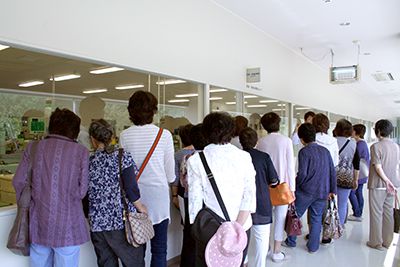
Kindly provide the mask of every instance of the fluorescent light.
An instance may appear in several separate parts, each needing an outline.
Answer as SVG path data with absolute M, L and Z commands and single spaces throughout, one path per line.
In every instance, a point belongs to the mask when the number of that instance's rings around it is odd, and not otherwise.
M 167 80 L 158 82 L 155 83 L 158 85 L 168 85 L 175 84 L 186 83 L 186 81 L 182 80 L 172 79 Z
M 218 88 L 220 89 L 210 89 L 209 91 L 210 93 L 225 92 L 229 90 L 220 88 Z
M 244 101 L 244 104 L 248 104 L 248 102 L 246 101 Z
M 210 101 L 217 100 L 221 100 L 224 98 L 220 97 L 210 97 L 209 99 Z
M 308 110 L 311 108 L 305 107 L 295 107 L 296 110 Z
M 144 88 L 144 85 L 140 84 L 133 85 L 133 84 L 131 85 L 126 85 L 116 86 L 115 89 L 119 90 L 134 89 L 140 88 Z
M 99 93 L 103 92 L 107 92 L 109 90 L 107 89 L 91 89 L 89 90 L 85 90 L 81 93 L 88 94 Z
M 225 102 L 226 105 L 235 105 L 237 103 L 235 102 Z
M 281 107 L 285 107 L 287 105 L 285 104 L 277 104 L 277 106 Z
M 254 105 L 247 105 L 247 108 L 256 108 L 267 107 L 267 105 L 260 104 L 256 104 Z
M 26 82 L 19 84 L 19 87 L 30 87 L 38 85 L 40 85 L 44 84 L 44 82 L 39 80 L 35 81 L 32 81 Z
M 285 109 L 272 109 L 272 111 L 283 111 Z
M 260 100 L 259 103 L 275 103 L 279 102 L 279 100 Z
M 196 93 L 192 93 L 194 94 L 179 94 L 174 96 L 178 98 L 192 97 L 196 97 L 199 95 Z
M 54 80 L 57 82 L 59 81 L 63 81 L 72 79 L 76 79 L 81 77 L 81 75 L 77 74 L 68 74 L 66 75 L 54 76 Z M 53 81 L 53 78 L 50 78 L 50 81 Z
M 179 103 L 190 102 L 190 100 L 188 99 L 171 99 L 173 100 L 168 100 L 169 103 Z
M 296 113 L 296 115 L 300 115 L 302 113 L 297 112 L 299 113 Z
M 246 99 L 251 98 L 258 98 L 258 96 L 252 95 L 244 95 L 245 100 Z
M 114 72 L 119 71 L 125 70 L 123 68 L 117 67 L 104 67 L 102 68 L 101 68 L 93 70 L 90 71 L 91 74 L 102 74 Z
M 0 43 L 0 52 L 1 50 L 5 50 L 5 49 L 9 48 L 9 46 L 1 45 Z

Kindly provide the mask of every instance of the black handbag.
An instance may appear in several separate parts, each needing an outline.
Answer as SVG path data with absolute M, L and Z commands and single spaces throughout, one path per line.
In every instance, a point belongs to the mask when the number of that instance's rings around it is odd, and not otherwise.
M 203 164 L 209 180 L 221 209 L 224 215 L 225 219 L 221 217 L 213 211 L 204 205 L 197 215 L 193 224 L 191 228 L 191 233 L 193 238 L 199 243 L 206 245 L 211 238 L 216 232 L 221 224 L 226 221 L 230 221 L 229 216 L 223 201 L 217 186 L 213 175 L 209 167 L 203 152 L 199 152 L 199 155 Z
M 400 231 L 400 213 L 399 204 L 399 200 L 397 196 L 397 192 L 396 191 L 395 202 L 395 206 L 393 210 L 394 224 L 394 233 L 399 233 Z

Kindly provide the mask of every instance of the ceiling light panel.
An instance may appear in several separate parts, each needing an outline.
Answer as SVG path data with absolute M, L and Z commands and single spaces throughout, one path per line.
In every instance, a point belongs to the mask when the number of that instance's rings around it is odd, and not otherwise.
M 183 80 L 171 79 L 170 80 L 160 81 L 161 82 L 156 82 L 157 85 L 169 85 L 176 84 L 185 83 L 187 82 Z
M 30 87 L 44 84 L 44 81 L 37 80 L 35 81 L 30 81 L 19 84 L 19 87 Z
M 260 100 L 259 103 L 277 103 L 280 101 L 278 100 Z
M 237 103 L 235 102 L 225 102 L 226 105 L 235 105 Z
M 188 99 L 171 99 L 173 100 L 168 100 L 169 103 L 181 103 L 190 102 L 190 100 Z
M 199 95 L 195 93 L 191 94 L 181 94 L 175 95 L 175 97 L 180 98 L 195 97 L 196 97 Z
M 81 93 L 88 94 L 92 94 L 106 92 L 109 90 L 107 89 L 91 89 L 89 90 L 85 90 Z
M 224 98 L 220 97 L 210 97 L 209 99 L 210 101 L 221 100 Z
M 116 86 L 115 89 L 120 90 L 136 89 L 140 88 L 144 88 L 144 85 L 142 84 L 133 84 L 129 85 L 126 85 Z
M 104 67 L 102 68 L 101 68 L 93 70 L 90 71 L 91 74 L 102 74 L 114 72 L 121 71 L 125 69 L 118 67 Z
M 247 108 L 258 108 L 267 107 L 267 105 L 263 104 L 256 104 L 254 105 L 247 105 Z
M 78 74 L 68 74 L 66 75 L 62 75 L 54 76 L 54 81 L 56 81 L 56 82 L 68 80 L 80 78 L 82 76 Z M 50 78 L 50 81 L 53 81 L 53 78 Z
M 218 88 L 216 89 L 210 89 L 209 91 L 210 93 L 225 92 L 229 90 L 226 89 Z
M 296 110 L 310 110 L 310 108 L 308 107 L 295 107 Z
M 258 96 L 252 95 L 244 95 L 244 98 L 247 99 L 254 98 L 258 98 Z
M 0 52 L 1 50 L 5 50 L 5 49 L 9 48 L 9 46 L 1 45 L 0 43 Z

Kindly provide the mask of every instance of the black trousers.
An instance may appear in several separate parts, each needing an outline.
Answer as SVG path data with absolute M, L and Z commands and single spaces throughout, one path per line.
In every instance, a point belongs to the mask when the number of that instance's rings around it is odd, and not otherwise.
M 145 267 L 144 256 L 144 251 L 143 247 L 136 248 L 129 244 L 126 239 L 125 234 L 125 230 L 116 230 L 114 231 L 91 232 L 91 236 L 92 242 L 94 246 L 97 258 L 97 262 L 99 267 L 119 267 L 118 259 L 120 259 L 124 267 Z
M 184 198 L 185 218 L 185 222 L 183 232 L 183 240 L 182 245 L 181 258 L 180 267 L 194 267 L 195 265 L 196 249 L 196 244 L 194 239 L 191 234 L 191 225 L 189 221 L 188 200 L 188 198 Z

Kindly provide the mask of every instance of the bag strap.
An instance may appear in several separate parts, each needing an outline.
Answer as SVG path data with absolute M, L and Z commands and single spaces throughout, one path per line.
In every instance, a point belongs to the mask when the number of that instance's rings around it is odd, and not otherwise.
M 152 155 L 157 145 L 158 144 L 162 134 L 163 130 L 162 128 L 159 128 L 159 130 L 155 140 L 153 143 L 153 144 L 145 158 L 141 166 L 137 175 L 136 176 L 136 180 L 138 181 L 140 177 Z
M 339 151 L 339 156 L 342 151 L 343 151 L 350 141 L 351 140 L 347 140 L 346 142 Z
M 214 177 L 212 172 L 207 162 L 204 154 L 203 151 L 200 151 L 199 154 L 204 167 L 207 174 L 207 176 L 210 182 L 218 202 L 226 220 L 229 221 L 230 221 L 230 219 L 226 208 L 221 196 Z
M 33 165 L 34 159 L 36 155 L 36 152 L 39 141 L 34 141 L 31 146 L 30 155 L 30 160 L 28 178 L 27 185 L 31 187 L 32 181 Z
M 123 148 L 119 148 L 118 151 L 118 156 L 119 174 L 119 183 L 121 195 L 122 200 L 123 204 L 123 209 L 126 211 L 124 212 L 128 212 L 128 206 L 125 197 L 125 193 L 124 195 L 125 190 L 123 189 L 122 176 L 122 162 L 123 152 Z M 125 217 L 129 220 L 128 216 Z

